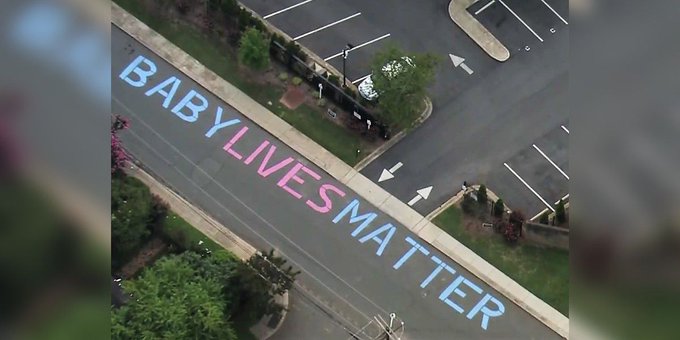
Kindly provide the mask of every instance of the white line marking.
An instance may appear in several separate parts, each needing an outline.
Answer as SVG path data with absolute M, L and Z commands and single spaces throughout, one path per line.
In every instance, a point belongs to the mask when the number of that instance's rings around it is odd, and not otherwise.
M 481 8 L 475 12 L 475 15 L 477 15 L 486 9 L 494 3 L 495 3 L 495 0 L 491 0 L 491 1 Z
M 566 178 L 569 180 L 569 176 L 559 167 L 535 144 L 533 144 L 533 147 L 547 160 Z
M 538 40 L 542 42 L 544 41 L 529 25 L 525 23 L 523 19 L 522 19 L 509 7 L 501 0 L 498 0 L 499 2 L 500 3 L 524 25 L 527 29 L 535 35 Z
M 298 36 L 292 40 L 296 41 L 307 36 L 315 33 L 333 26 L 358 16 L 362 14 L 359 12 L 347 17 L 331 23 Z
M 541 0 L 543 3 L 544 4 L 566 25 L 568 25 L 568 22 L 557 12 L 544 0 Z
M 148 129 L 183 158 L 196 169 L 200 171 L 214 182 L 216 186 L 220 188 L 278 234 L 311 260 L 325 270 L 360 296 L 383 312 L 387 313 L 385 309 L 378 305 L 339 276 L 294 242 L 258 213 L 247 205 L 237 196 L 226 188 L 218 181 L 192 161 L 159 133 L 149 125 L 128 107 L 112 95 L 112 99 L 143 124 Z M 245 227 L 258 236 L 273 248 L 272 244 L 252 227 L 227 208 L 218 200 L 213 197 L 186 175 L 181 172 L 175 167 L 175 170 L 205 194 L 220 205 L 220 206 L 237 220 Z M 281 254 L 311 277 L 318 282 L 343 301 L 363 315 L 366 315 L 355 307 L 316 277 L 291 258 L 287 256 L 279 249 L 277 249 Z M 157 151 L 151 150 L 157 153 Z
M 566 200 L 568 197 L 569 199 L 569 196 L 571 195 L 567 194 L 561 198 L 562 201 Z M 555 204 L 556 206 L 559 202 L 559 200 L 555 202 Z
M 460 66 L 470 75 L 474 73 L 474 71 L 468 67 L 465 63 L 462 63 Z
M 350 52 L 378 41 L 388 37 L 392 34 L 389 33 L 382 36 L 366 42 L 352 48 L 347 51 Z M 342 55 L 342 51 L 337 53 L 324 59 L 324 61 L 328 61 Z
M 561 125 L 561 128 L 568 134 L 570 134 L 570 131 L 563 125 Z
M 362 81 L 370 76 L 371 76 L 371 74 L 367 74 L 369 75 L 366 75 L 353 81 L 352 80 L 352 84 L 355 84 Z
M 297 7 L 308 3 L 312 1 L 313 0 L 307 0 L 299 3 L 280 10 L 267 15 L 263 17 L 263 19 L 267 19 L 274 16 L 287 11 L 293 9 Z
M 526 181 L 519 176 L 507 163 L 504 163 L 504 166 L 514 175 L 536 196 L 551 210 L 554 212 L 555 211 L 550 204 L 541 197 L 532 187 L 528 185 Z

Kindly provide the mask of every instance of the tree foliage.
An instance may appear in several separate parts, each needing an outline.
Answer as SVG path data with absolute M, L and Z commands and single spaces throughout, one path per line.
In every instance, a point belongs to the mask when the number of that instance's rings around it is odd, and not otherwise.
M 139 248 L 142 243 L 150 234 L 150 230 L 149 225 L 152 218 L 152 197 L 148 188 L 141 182 L 134 178 L 126 176 L 117 176 L 112 178 L 111 189 L 111 231 L 112 253 L 112 263 L 114 268 L 126 261 Z
M 477 192 L 477 199 L 478 203 L 482 205 L 486 205 L 487 201 L 488 201 L 487 190 L 486 186 L 483 183 L 479 188 Z
M 267 35 L 254 27 L 250 27 L 245 30 L 240 40 L 239 47 L 239 60 L 245 65 L 256 70 L 263 70 L 268 66 L 270 61 L 269 50 L 270 39 Z
M 371 64 L 373 87 L 378 94 L 378 104 L 383 112 L 383 118 L 391 124 L 399 128 L 406 128 L 420 115 L 423 102 L 427 94 L 426 88 L 434 81 L 435 71 L 439 58 L 431 53 L 419 54 L 407 52 L 394 45 L 388 45 L 386 48 L 376 54 Z M 382 72 L 385 65 L 396 62 L 401 65 L 398 72 Z M 410 66 L 402 57 L 410 58 L 414 66 Z
M 566 214 L 565 205 L 563 200 L 561 200 L 557 203 L 555 211 L 555 218 L 557 222 L 557 224 L 562 224 L 567 221 L 566 220 Z
M 236 339 L 235 332 L 228 321 L 230 301 L 224 293 L 224 287 L 220 280 L 227 276 L 233 275 L 235 264 L 231 266 L 218 259 L 202 258 L 195 253 L 187 252 L 180 255 L 166 256 L 144 271 L 138 279 L 124 282 L 123 288 L 131 297 L 127 304 L 112 311 L 112 330 L 111 334 L 113 339 L 148 339 L 152 338 L 163 339 Z
M 502 199 L 500 198 L 498 198 L 493 207 L 493 213 L 495 217 L 502 217 L 504 210 L 504 203 Z

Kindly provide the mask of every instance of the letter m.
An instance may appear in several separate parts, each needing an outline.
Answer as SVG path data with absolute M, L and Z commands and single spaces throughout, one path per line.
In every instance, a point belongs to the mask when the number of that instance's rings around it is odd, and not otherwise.
M 333 223 L 337 224 L 340 220 L 351 212 L 349 223 L 355 223 L 363 221 L 351 234 L 354 238 L 371 223 L 377 216 L 377 214 L 370 212 L 358 216 L 359 212 L 358 212 L 360 203 L 356 198 L 349 204 L 333 219 Z

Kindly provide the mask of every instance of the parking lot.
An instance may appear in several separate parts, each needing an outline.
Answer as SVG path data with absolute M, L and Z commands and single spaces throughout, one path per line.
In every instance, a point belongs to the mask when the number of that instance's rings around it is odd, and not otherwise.
M 310 49 L 341 72 L 343 68 L 342 50 L 350 43 L 353 47 L 349 50 L 346 68 L 347 81 L 357 84 L 369 74 L 371 57 L 390 39 L 391 34 L 388 29 L 378 26 L 371 22 L 369 16 L 363 14 L 360 9 L 342 2 L 334 2 L 323 0 L 291 0 L 271 2 L 256 0 L 245 0 L 244 4 L 259 14 L 266 20 L 283 31 L 300 44 Z
M 560 0 L 480 0 L 471 6 L 467 10 L 509 49 L 511 55 L 519 53 L 530 52 L 534 48 L 538 48 L 549 39 L 553 39 L 553 35 L 564 29 L 568 26 L 568 2 Z
M 568 146 L 569 130 L 567 122 L 565 122 L 538 139 L 504 162 L 490 177 L 489 186 L 514 208 L 525 213 L 528 219 L 537 219 L 543 211 L 554 212 L 555 206 L 560 199 L 568 200 L 569 178 Z

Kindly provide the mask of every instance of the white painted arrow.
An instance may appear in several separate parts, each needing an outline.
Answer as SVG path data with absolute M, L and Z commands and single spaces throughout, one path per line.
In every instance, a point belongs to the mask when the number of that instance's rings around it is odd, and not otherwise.
M 403 166 L 403 162 L 399 162 L 396 164 L 388 170 L 389 169 L 383 169 L 383 170 L 379 178 L 378 182 L 380 182 L 391 179 L 395 177 L 394 174 L 399 168 Z
M 428 186 L 430 187 L 423 188 L 416 191 L 417 195 L 407 203 L 409 206 L 413 206 L 416 203 L 422 199 L 427 199 L 429 196 L 432 190 L 433 186 Z
M 468 67 L 465 63 L 465 59 L 452 54 L 449 54 L 450 57 L 454 65 L 454 67 L 460 67 L 462 68 L 470 75 L 474 73 L 474 71 Z

